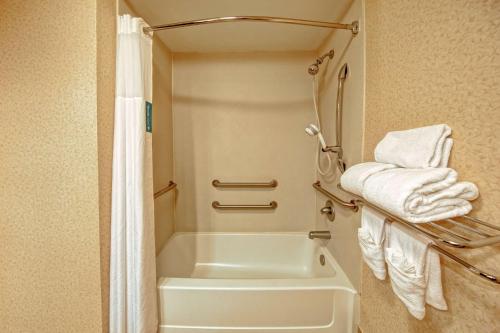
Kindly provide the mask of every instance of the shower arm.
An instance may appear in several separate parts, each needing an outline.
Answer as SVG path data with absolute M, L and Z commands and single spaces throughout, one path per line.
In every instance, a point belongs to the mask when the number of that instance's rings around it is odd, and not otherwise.
M 343 100 L 344 82 L 347 77 L 348 71 L 348 66 L 346 62 L 341 68 L 338 75 L 337 103 L 336 104 L 336 146 L 328 146 L 322 150 L 325 152 L 332 152 L 337 154 L 339 161 L 343 164 L 342 157 L 343 159 L 342 136 L 342 126 L 343 104 Z M 341 166 L 339 162 L 339 167 L 343 174 L 344 169 L 343 165 Z
M 315 76 L 319 71 L 319 66 L 323 63 L 324 59 L 328 57 L 331 60 L 334 56 L 335 52 L 334 49 L 332 49 L 330 50 L 321 56 L 317 58 L 315 62 L 308 67 L 308 73 L 313 76 Z

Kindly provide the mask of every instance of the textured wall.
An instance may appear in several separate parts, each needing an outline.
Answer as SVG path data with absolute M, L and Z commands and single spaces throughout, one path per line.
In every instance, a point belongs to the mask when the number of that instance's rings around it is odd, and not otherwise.
M 110 245 L 111 213 L 112 160 L 113 148 L 114 106 L 115 96 L 116 18 L 117 5 L 115 0 L 102 0 L 96 2 L 97 8 L 97 106 L 98 154 L 99 192 L 100 245 L 101 255 L 101 283 L 102 305 L 102 322 L 103 332 L 107 332 L 109 328 L 109 267 Z
M 38 1 L 34 7 L 32 2 L 2 0 L 0 4 L 0 129 L 2 136 L 0 147 L 0 332 L 99 332 L 101 328 L 101 291 L 99 191 L 97 104 L 109 111 L 110 104 L 98 99 L 98 81 L 108 75 L 102 72 L 97 76 L 98 58 L 96 25 L 98 25 L 96 2 L 87 0 L 65 1 Z
M 498 168 L 500 153 L 498 146 L 500 121 L 500 1 L 407 1 L 367 0 L 366 5 L 366 50 L 367 54 L 365 160 L 371 160 L 374 147 L 387 131 L 447 122 L 452 128 L 455 144 L 450 165 L 459 172 L 461 179 L 473 181 L 480 187 L 481 197 L 474 204 L 474 215 L 499 225 L 500 179 Z M 392 292 L 389 283 L 376 280 L 365 266 L 363 270 L 361 327 L 365 333 L 380 332 L 500 332 L 500 290 L 443 258 L 445 295 L 448 300 L 450 311 L 442 312 L 429 308 L 423 322 L 413 319 Z M 498 246 L 485 250 L 464 252 L 471 253 L 471 261 L 499 274 L 500 252 Z
M 306 69 L 315 57 L 314 53 L 300 53 L 174 54 L 174 87 L 173 93 L 175 178 L 179 185 L 176 215 L 176 231 L 304 231 L 314 227 L 314 192 L 310 184 L 314 181 L 314 140 L 304 133 L 304 127 L 314 119 L 312 108 L 311 81 Z M 266 181 L 276 178 L 280 185 L 274 190 L 219 190 L 212 187 L 211 181 L 216 178 L 224 181 Z M 210 206 L 213 200 L 231 204 L 266 203 L 275 199 L 280 207 L 275 211 L 216 211 Z

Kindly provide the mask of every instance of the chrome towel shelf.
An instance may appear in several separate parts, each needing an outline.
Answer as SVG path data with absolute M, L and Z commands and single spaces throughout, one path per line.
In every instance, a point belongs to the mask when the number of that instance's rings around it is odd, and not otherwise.
M 160 190 L 154 193 L 154 199 L 155 199 L 168 192 L 174 189 L 177 185 L 175 182 L 171 181 L 170 181 L 168 185 Z
M 500 243 L 500 227 L 491 224 L 476 218 L 468 216 L 464 216 L 459 219 L 449 219 L 442 221 L 418 224 L 409 222 L 396 216 L 382 208 L 370 203 L 363 198 L 348 191 L 337 185 L 340 190 L 355 198 L 350 201 L 346 201 L 338 197 L 334 194 L 324 189 L 319 181 L 313 183 L 313 187 L 318 191 L 342 206 L 357 211 L 360 206 L 366 206 L 379 212 L 387 217 L 386 222 L 397 222 L 405 225 L 415 231 L 425 235 L 433 241 L 431 247 L 440 253 L 463 266 L 471 272 L 487 280 L 496 284 L 500 284 L 500 280 L 497 276 L 490 274 L 479 269 L 463 259 L 456 256 L 438 245 L 441 244 L 456 248 L 477 248 Z
M 272 180 L 269 182 L 222 182 L 216 179 L 212 181 L 212 185 L 217 188 L 276 188 L 278 184 L 277 180 Z
M 272 201 L 267 205 L 225 205 L 221 204 L 217 201 L 213 201 L 211 206 L 215 209 L 224 210 L 272 210 L 276 209 L 278 205 L 276 201 Z

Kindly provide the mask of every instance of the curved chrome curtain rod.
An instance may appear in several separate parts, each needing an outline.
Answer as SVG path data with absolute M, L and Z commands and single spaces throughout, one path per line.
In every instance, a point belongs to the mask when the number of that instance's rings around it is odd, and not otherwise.
M 265 22 L 300 25 L 337 29 L 350 30 L 354 36 L 359 32 L 359 24 L 357 20 L 349 24 L 308 20 L 289 18 L 261 16 L 227 16 L 225 17 L 219 17 L 188 21 L 179 22 L 148 27 L 143 28 L 145 33 L 156 31 L 185 27 L 207 24 L 240 21 L 246 21 Z

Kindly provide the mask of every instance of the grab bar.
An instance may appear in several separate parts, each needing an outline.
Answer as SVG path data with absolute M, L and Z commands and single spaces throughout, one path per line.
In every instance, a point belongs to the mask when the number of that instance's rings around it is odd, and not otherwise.
M 225 205 L 221 204 L 217 201 L 213 201 L 211 206 L 215 209 L 224 210 L 259 210 L 276 209 L 278 205 L 276 201 L 272 201 L 267 205 Z
M 337 102 L 336 105 L 336 146 L 327 146 L 326 148 L 322 148 L 322 151 L 327 152 L 331 152 L 337 154 L 337 165 L 340 172 L 342 175 L 345 171 L 346 166 L 343 160 L 342 135 L 342 125 L 343 109 L 344 87 L 344 83 L 347 77 L 349 72 L 349 68 L 347 63 L 344 64 L 339 71 L 338 76 Z
M 170 181 L 168 185 L 160 190 L 154 193 L 154 199 L 155 199 L 168 192 L 175 188 L 176 188 L 177 184 L 175 182 L 171 181 Z
M 353 199 L 349 202 L 343 200 L 336 196 L 332 193 L 324 189 L 321 185 L 320 181 L 316 181 L 318 182 L 313 183 L 313 187 L 321 193 L 335 202 L 339 204 L 344 207 L 349 208 L 356 212 L 358 211 L 358 207 L 354 201 Z
M 222 182 L 216 179 L 212 181 L 212 185 L 217 188 L 273 188 L 277 187 L 278 183 L 276 179 L 275 181 L 274 179 L 269 182 Z

